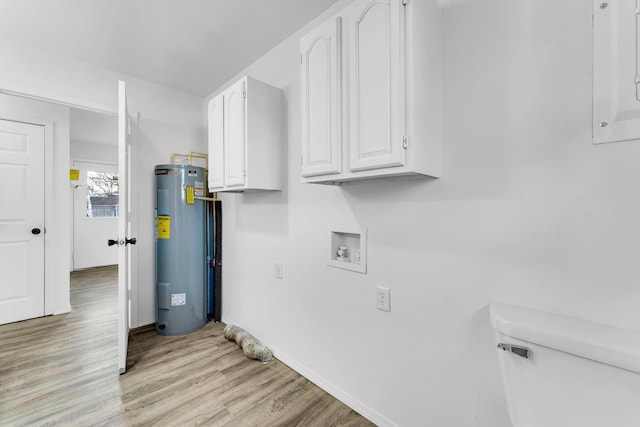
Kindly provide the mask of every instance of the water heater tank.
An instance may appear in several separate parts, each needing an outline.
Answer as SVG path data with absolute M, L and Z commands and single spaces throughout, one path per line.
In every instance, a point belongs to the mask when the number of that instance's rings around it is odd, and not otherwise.
M 206 313 L 206 215 L 205 202 L 196 198 L 205 195 L 206 169 L 189 165 L 159 165 L 155 167 L 156 187 L 156 289 L 157 293 L 156 330 L 161 335 L 176 335 L 189 333 L 202 327 L 207 322 Z

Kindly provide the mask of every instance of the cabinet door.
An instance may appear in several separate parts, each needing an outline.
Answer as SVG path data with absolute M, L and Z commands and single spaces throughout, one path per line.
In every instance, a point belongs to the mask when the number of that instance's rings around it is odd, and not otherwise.
M 349 80 L 350 170 L 355 171 L 405 165 L 404 123 L 405 117 L 404 86 L 404 7 L 401 0 L 358 0 L 347 12 L 349 45 Z
M 337 17 L 323 24 L 301 39 L 300 45 L 301 57 L 301 89 L 302 111 L 302 176 L 310 176 L 337 173 L 341 172 L 341 87 L 340 83 L 341 63 L 341 18 Z
M 224 92 L 224 145 L 225 167 L 225 182 L 227 187 L 244 186 L 246 174 L 245 163 L 246 137 L 245 139 L 245 80 L 241 80 Z
M 208 108 L 208 163 L 208 176 L 209 188 L 213 190 L 224 187 L 224 129 L 223 114 L 224 104 L 222 95 L 209 101 Z
M 640 139 L 640 0 L 626 0 L 606 2 L 594 0 L 593 7 L 594 40 L 593 79 L 593 143 L 603 143 Z

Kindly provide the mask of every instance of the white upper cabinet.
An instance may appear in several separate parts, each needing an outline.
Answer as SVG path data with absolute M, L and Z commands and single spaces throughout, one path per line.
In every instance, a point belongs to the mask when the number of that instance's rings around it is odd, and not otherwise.
M 225 182 L 227 187 L 241 186 L 245 186 L 245 176 L 246 172 L 245 163 L 245 147 L 246 143 L 245 134 L 245 81 L 241 80 L 232 86 L 223 93 L 224 103 L 224 143 L 225 175 Z
M 440 151 L 442 120 L 442 82 L 440 25 L 441 11 L 435 0 L 355 0 L 353 3 L 301 39 L 301 72 L 303 131 L 302 144 L 302 182 L 338 184 L 350 180 L 390 176 L 419 175 L 439 177 L 441 168 Z
M 640 139 L 640 0 L 625 0 L 603 1 L 599 0 L 593 2 L 594 24 L 593 100 L 593 143 L 602 143 Z
M 224 157 L 224 131 L 223 98 L 220 96 L 209 101 L 208 108 L 208 119 L 209 123 L 208 132 L 208 179 L 210 188 L 220 188 L 224 187 L 224 166 L 225 162 Z
M 301 57 L 301 97 L 303 106 L 302 127 L 302 175 L 306 177 L 310 176 L 337 173 L 341 172 L 341 84 L 341 18 L 337 17 L 321 25 L 301 39 L 300 43 Z
M 404 53 L 402 44 L 404 31 L 404 13 L 401 1 L 393 0 L 359 0 L 346 12 L 349 42 L 349 75 L 350 151 L 349 164 L 352 171 L 405 165 L 405 155 L 403 145 L 404 123 L 404 98 L 402 90 L 404 82 Z
M 239 192 L 253 190 L 280 190 L 282 183 L 282 94 L 280 90 L 250 77 L 245 77 L 232 85 L 210 101 L 208 110 L 209 188 L 212 192 L 234 191 Z

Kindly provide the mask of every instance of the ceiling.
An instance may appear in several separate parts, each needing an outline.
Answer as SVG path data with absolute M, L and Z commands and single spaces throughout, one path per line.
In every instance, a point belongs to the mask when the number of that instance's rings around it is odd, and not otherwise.
M 40 0 L 0 0 L 0 37 L 136 77 L 203 97 L 211 93 L 242 69 L 254 61 L 329 7 L 337 0 Z

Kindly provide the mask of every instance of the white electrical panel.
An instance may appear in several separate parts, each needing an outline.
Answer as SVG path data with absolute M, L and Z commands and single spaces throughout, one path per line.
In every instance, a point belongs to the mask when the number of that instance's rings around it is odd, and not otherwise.
M 593 71 L 593 142 L 597 144 L 622 141 L 640 140 L 640 0 L 594 0 L 593 5 L 594 44 Z

